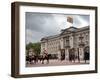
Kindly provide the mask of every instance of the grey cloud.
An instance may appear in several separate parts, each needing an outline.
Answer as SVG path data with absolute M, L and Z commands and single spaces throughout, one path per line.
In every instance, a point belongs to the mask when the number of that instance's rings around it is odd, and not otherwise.
M 40 31 L 44 29 L 46 25 L 47 21 L 53 20 L 52 19 L 52 15 L 48 14 L 37 13 L 27 12 L 26 13 L 26 30 L 27 28 L 30 29 L 37 31 Z
M 54 35 L 59 33 L 61 29 L 66 28 L 67 24 L 66 23 L 67 19 L 65 18 L 70 15 L 68 15 L 58 14 L 54 14 L 40 13 L 26 12 L 25 17 L 26 18 L 25 21 L 26 33 L 26 37 L 25 35 L 26 39 L 26 43 L 40 41 L 41 38 L 47 36 Z M 79 21 L 76 16 L 75 18 L 75 15 L 71 15 L 72 16 L 73 16 L 74 21 L 74 25 L 77 26 L 79 26 L 77 25 L 81 23 Z M 89 22 L 89 16 L 84 16 L 80 15 L 82 19 L 87 20 L 85 21 Z

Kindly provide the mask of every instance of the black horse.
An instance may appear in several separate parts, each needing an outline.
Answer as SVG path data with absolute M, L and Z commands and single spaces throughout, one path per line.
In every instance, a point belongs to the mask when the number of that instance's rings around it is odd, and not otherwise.
M 89 61 L 90 54 L 89 56 L 89 52 L 84 52 L 84 56 L 85 64 L 88 59 Z
M 49 54 L 42 54 L 44 55 L 40 55 L 39 60 L 43 62 L 41 63 L 44 64 L 44 60 L 47 60 L 47 65 L 49 62 L 49 60 L 51 55 Z
M 84 49 L 84 56 L 85 64 L 87 60 L 90 60 L 90 55 L 89 50 L 89 46 L 86 46 Z
M 49 62 L 49 60 L 51 55 L 49 54 L 45 54 L 41 55 L 33 55 L 29 56 L 29 55 L 26 56 L 26 60 L 27 64 L 34 64 L 38 63 L 39 60 L 42 64 L 44 64 L 44 60 L 47 60 L 47 65 Z
M 36 64 L 38 61 L 38 56 L 34 55 L 29 56 L 28 54 L 26 57 L 26 60 L 27 64 Z
M 27 54 L 26 59 L 27 64 L 31 64 L 32 62 L 32 57 L 28 55 Z

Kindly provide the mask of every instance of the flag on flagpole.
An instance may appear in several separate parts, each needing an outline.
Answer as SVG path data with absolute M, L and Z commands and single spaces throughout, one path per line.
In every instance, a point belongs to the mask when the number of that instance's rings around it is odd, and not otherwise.
M 67 17 L 67 22 L 73 23 L 73 18 L 70 16 Z

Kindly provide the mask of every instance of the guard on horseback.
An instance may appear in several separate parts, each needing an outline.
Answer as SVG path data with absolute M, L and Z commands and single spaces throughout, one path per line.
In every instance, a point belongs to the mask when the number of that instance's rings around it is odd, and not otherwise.
M 43 50 L 42 60 L 42 64 L 44 64 L 44 60 L 46 59 L 47 61 L 47 65 L 49 62 L 49 58 L 48 53 L 46 49 Z

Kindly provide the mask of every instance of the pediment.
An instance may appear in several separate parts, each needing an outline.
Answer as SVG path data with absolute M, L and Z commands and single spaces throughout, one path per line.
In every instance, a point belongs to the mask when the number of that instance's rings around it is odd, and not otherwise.
M 76 31 L 78 29 L 75 27 L 69 27 L 69 29 L 68 27 L 66 31 Z
M 78 30 L 78 28 L 71 26 L 73 27 L 70 27 L 66 29 L 62 30 L 61 34 L 69 33 L 74 32 Z

